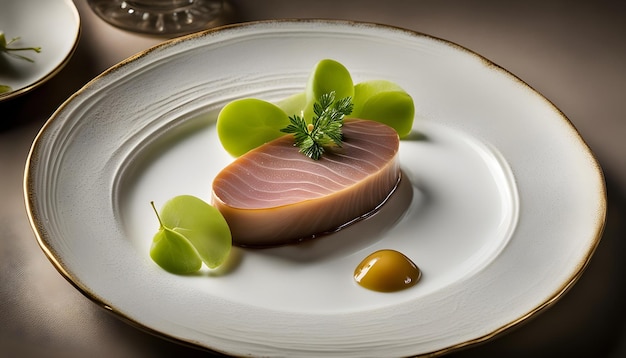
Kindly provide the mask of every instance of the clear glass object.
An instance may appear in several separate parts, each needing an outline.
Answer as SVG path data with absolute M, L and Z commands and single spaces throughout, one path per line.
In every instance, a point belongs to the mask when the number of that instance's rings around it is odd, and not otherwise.
M 189 33 L 224 24 L 228 16 L 228 2 L 224 0 L 88 0 L 89 6 L 99 17 L 111 24 L 120 28 L 131 31 L 157 35 L 175 35 Z

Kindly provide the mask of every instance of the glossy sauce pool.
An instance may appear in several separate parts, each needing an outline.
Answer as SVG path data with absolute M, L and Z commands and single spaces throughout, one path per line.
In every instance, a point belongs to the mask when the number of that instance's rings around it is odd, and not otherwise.
M 421 272 L 417 265 L 406 256 L 395 250 L 383 249 L 385 250 L 379 250 L 367 256 L 356 268 L 354 272 L 354 279 L 360 285 L 370 290 L 382 292 L 393 292 L 402 290 L 413 286 L 418 282 L 421 277 Z

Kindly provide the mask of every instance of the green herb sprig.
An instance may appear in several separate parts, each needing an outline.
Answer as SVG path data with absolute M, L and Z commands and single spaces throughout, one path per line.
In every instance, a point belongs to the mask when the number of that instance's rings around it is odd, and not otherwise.
M 325 151 L 325 147 L 333 145 L 340 147 L 343 140 L 342 131 L 343 121 L 344 117 L 352 112 L 353 107 L 352 98 L 348 96 L 335 102 L 335 91 L 322 95 L 313 107 L 314 113 L 312 123 L 307 124 L 303 117 L 296 115 L 289 117 L 290 123 L 287 127 L 281 129 L 281 132 L 294 134 L 295 140 L 294 146 L 300 147 L 300 152 L 315 160 L 319 160 Z
M 0 31 L 0 52 L 3 52 L 11 56 L 30 62 L 34 62 L 34 60 L 25 56 L 20 55 L 13 52 L 20 51 L 33 51 L 38 53 L 41 52 L 41 47 L 8 47 L 21 38 L 17 37 L 13 38 L 7 42 L 4 32 Z

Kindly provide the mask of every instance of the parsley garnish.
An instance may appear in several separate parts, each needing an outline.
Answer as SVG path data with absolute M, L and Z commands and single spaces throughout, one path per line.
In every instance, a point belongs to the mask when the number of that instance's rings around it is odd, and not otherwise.
M 318 160 L 324 152 L 326 146 L 335 145 L 341 147 L 343 119 L 345 115 L 349 115 L 352 112 L 353 106 L 351 97 L 346 97 L 335 102 L 335 91 L 322 95 L 314 105 L 314 115 L 311 124 L 307 124 L 304 118 L 297 115 L 289 117 L 291 124 L 281 130 L 281 132 L 294 134 L 295 140 L 294 146 L 300 147 L 300 152 L 313 159 Z

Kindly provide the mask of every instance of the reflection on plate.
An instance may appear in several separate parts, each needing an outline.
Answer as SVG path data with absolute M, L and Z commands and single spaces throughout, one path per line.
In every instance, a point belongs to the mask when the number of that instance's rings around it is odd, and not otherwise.
M 80 20 L 78 12 L 72 0 L 49 0 L 43 1 L 29 0 L 3 2 L 0 14 L 0 31 L 4 31 L 7 41 L 19 37 L 18 41 L 10 47 L 41 47 L 41 53 L 36 53 L 28 51 L 19 53 L 35 61 L 30 62 L 0 53 L 0 85 L 9 86 L 12 90 L 0 94 L 0 101 L 10 99 L 27 92 L 42 84 L 59 72 L 69 60 L 77 45 L 80 31 Z
M 31 223 L 46 254 L 65 277 L 95 302 L 151 331 L 173 339 L 234 355 L 273 356 L 314 356 L 331 353 L 357 357 L 403 356 L 445 352 L 484 340 L 532 316 L 559 298 L 582 272 L 600 238 L 605 216 L 605 188 L 600 168 L 578 133 L 553 105 L 515 77 L 476 54 L 448 42 L 410 31 L 365 23 L 308 20 L 248 23 L 196 34 L 159 45 L 108 70 L 70 98 L 46 124 L 33 145 L 27 166 L 25 188 Z M 211 180 L 231 159 L 221 147 L 214 130 L 218 109 L 233 99 L 250 96 L 275 101 L 302 90 L 312 66 L 323 58 L 334 58 L 347 66 L 356 82 L 382 78 L 398 83 L 415 98 L 417 115 L 412 135 L 401 143 L 402 185 L 377 215 L 332 235 L 300 245 L 261 250 L 236 249 L 230 263 L 223 269 L 190 276 L 174 276 L 158 268 L 147 255 L 157 225 L 149 201 L 160 203 L 178 194 L 191 194 L 209 200 Z M 396 249 L 408 255 L 423 271 L 422 280 L 412 289 L 385 295 L 363 289 L 352 280 L 352 272 L 363 257 L 380 248 Z

